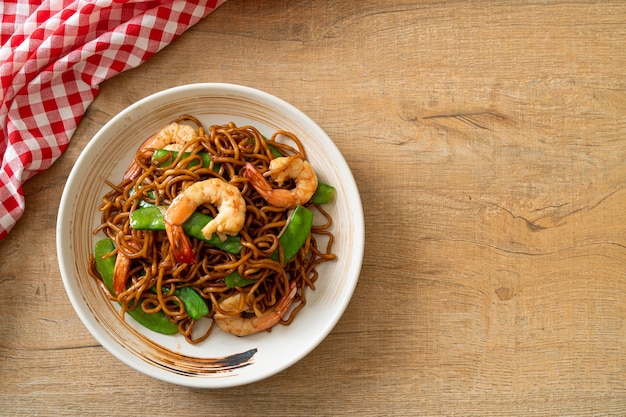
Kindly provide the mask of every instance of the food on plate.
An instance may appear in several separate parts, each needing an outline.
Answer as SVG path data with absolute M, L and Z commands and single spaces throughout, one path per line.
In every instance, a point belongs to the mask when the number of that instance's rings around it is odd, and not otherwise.
M 189 343 L 198 343 L 209 337 L 215 327 L 238 337 L 271 330 L 277 324 L 289 325 L 305 305 L 307 291 L 314 290 L 320 264 L 336 259 L 333 251 L 332 218 L 323 206 L 334 199 L 335 187 L 320 182 L 308 159 L 302 142 L 291 132 L 277 131 L 267 139 L 253 126 L 238 126 L 233 123 L 203 127 L 195 117 L 184 115 L 143 142 L 121 181 L 117 183 L 106 181 L 109 188 L 100 205 L 101 222 L 94 230 L 97 240 L 90 263 L 90 273 L 100 284 L 107 296 L 120 304 L 122 317 L 127 314 L 149 329 L 164 334 L 182 334 Z

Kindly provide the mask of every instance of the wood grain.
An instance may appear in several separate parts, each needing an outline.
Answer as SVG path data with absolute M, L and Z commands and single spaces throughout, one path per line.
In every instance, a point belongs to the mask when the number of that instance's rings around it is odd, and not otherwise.
M 593 416 L 626 415 L 626 163 L 626 2 L 448 1 L 229 1 L 145 64 L 103 83 L 64 155 L 48 170 L 25 184 L 27 212 L 0 248 L 0 395 L 3 415 L 129 415 L 326 415 Z M 55 251 L 56 216 L 65 180 L 82 149 L 99 128 L 124 107 L 158 90 L 193 82 L 232 82 L 259 88 L 291 102 L 317 121 L 338 145 L 354 173 L 363 199 L 366 223 L 366 253 L 359 284 L 349 308 L 330 336 L 304 360 L 266 381 L 227 390 L 203 391 L 169 385 L 138 374 L 115 359 L 92 338 L 71 308 L 61 282 Z

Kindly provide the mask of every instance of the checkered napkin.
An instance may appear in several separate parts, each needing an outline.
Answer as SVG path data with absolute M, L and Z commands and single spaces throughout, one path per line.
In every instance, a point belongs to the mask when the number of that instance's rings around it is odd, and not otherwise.
M 63 153 L 84 113 L 97 94 L 101 82 L 123 71 L 136 67 L 174 40 L 188 28 L 206 16 L 225 0 L 156 1 L 126 0 L 85 0 L 79 1 L 57 0 L 40 1 L 30 0 L 0 0 L 0 159 L 0 241 L 4 239 L 24 212 L 25 204 L 22 184 L 36 174 L 45 170 Z

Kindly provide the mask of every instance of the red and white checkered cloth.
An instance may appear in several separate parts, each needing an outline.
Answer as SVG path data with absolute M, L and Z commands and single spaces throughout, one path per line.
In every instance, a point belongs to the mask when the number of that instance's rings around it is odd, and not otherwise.
M 47 169 L 65 150 L 82 116 L 97 94 L 101 82 L 121 72 L 136 67 L 174 40 L 188 28 L 206 16 L 226 0 L 154 1 L 128 0 L 50 0 L 46 1 L 24 0 L 0 0 L 0 158 L 0 241 L 4 239 L 24 212 L 25 206 L 22 184 L 34 175 Z

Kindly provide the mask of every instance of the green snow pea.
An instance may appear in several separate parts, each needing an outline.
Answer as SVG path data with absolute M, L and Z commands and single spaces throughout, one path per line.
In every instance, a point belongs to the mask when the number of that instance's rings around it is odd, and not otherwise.
M 113 287 L 113 275 L 115 264 L 115 256 L 103 257 L 115 249 L 112 239 L 106 238 L 98 241 L 95 246 L 94 255 L 96 262 L 96 269 L 101 276 L 105 285 L 114 296 L 115 294 Z M 178 326 L 169 320 L 165 314 L 161 311 L 154 313 L 146 313 L 139 307 L 133 310 L 129 310 L 125 311 L 139 323 L 145 327 L 156 332 L 169 335 L 178 333 Z
M 313 212 L 299 204 L 294 210 L 285 229 L 279 238 L 279 242 L 283 252 L 285 263 L 289 262 L 304 244 L 311 230 L 313 219 Z M 279 251 L 277 250 L 271 255 L 271 259 L 275 260 L 279 260 Z
M 242 247 L 239 236 L 228 236 L 225 241 L 222 241 L 217 234 L 213 234 L 210 239 L 206 239 L 201 231 L 206 224 L 213 219 L 212 217 L 195 211 L 183 225 L 183 229 L 187 235 L 207 242 L 225 251 L 236 254 L 240 252 Z M 165 230 L 165 224 L 163 215 L 168 208 L 164 206 L 152 206 L 135 209 L 131 214 L 130 221 L 131 227 L 137 230 Z
M 335 194 L 335 188 L 330 185 L 322 183 L 318 183 L 318 186 L 310 201 L 316 204 L 325 204 L 331 201 Z
M 152 160 L 154 163 L 158 162 L 159 166 L 163 167 L 171 165 L 178 156 L 180 152 L 170 150 L 158 149 L 153 152 Z M 204 152 L 200 152 L 195 154 L 202 159 L 202 168 L 209 168 L 211 163 L 211 159 L 208 153 Z M 198 165 L 198 160 L 194 160 L 189 163 L 187 167 L 190 168 Z M 189 157 L 192 154 L 188 152 L 183 152 L 182 159 Z M 213 171 L 219 171 L 220 165 L 216 163 L 213 167 Z
M 246 279 L 242 277 L 235 271 L 224 278 L 226 286 L 229 288 L 242 287 L 253 284 L 257 280 L 252 280 Z
M 209 313 L 209 309 L 204 298 L 197 293 L 192 287 L 183 287 L 181 288 L 177 288 L 174 293 L 182 302 L 186 312 L 192 319 L 197 320 L 205 316 Z M 166 294 L 169 292 L 169 288 L 163 286 L 163 293 Z M 152 287 L 151 291 L 156 293 L 156 287 Z
M 206 302 L 204 298 L 198 294 L 195 290 L 190 287 L 184 287 L 180 288 L 176 288 L 175 295 L 179 297 L 183 303 L 185 310 L 189 315 L 189 316 L 195 320 L 199 320 L 201 318 L 205 316 L 209 313 L 209 309 Z
M 268 148 L 269 148 L 271 154 L 276 157 L 283 157 L 282 153 L 277 149 L 273 146 L 268 144 Z
M 112 240 L 107 237 L 96 242 L 94 251 L 94 255 L 96 264 L 96 269 L 99 273 L 105 285 L 111 294 L 115 294 L 113 287 L 113 278 L 116 256 L 104 257 L 116 248 Z
M 131 212 L 130 223 L 132 228 L 138 230 L 165 230 L 164 214 L 167 209 L 167 206 L 155 206 L 153 205 L 135 209 Z
M 147 313 L 140 308 L 142 307 L 138 307 L 133 310 L 127 310 L 126 313 L 128 314 L 139 323 L 145 327 L 155 332 L 167 335 L 173 335 L 178 333 L 178 325 L 169 320 L 163 311 L 158 311 L 154 313 Z
M 139 199 L 138 203 L 138 207 L 148 207 L 153 206 L 155 205 L 142 199 Z M 152 189 L 151 189 L 146 192 L 147 197 L 153 200 L 157 199 L 156 198 L 156 194 L 154 190 Z M 131 189 L 130 194 L 131 198 L 136 193 L 136 189 L 134 185 Z

